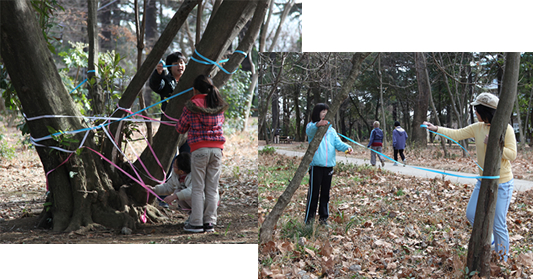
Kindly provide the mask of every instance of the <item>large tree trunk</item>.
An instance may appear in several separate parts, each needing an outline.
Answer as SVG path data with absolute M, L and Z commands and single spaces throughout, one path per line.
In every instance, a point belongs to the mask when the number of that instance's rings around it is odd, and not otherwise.
M 271 212 L 267 216 L 260 230 L 260 243 L 266 243 L 272 239 L 273 230 L 275 225 L 297 189 L 298 189 L 304 176 L 320 143 L 326 132 L 328 125 L 319 127 L 304 156 L 293 178 L 283 193 L 279 198 Z M 357 77 L 361 71 L 361 66 L 364 60 L 370 53 L 354 53 L 352 60 L 352 68 L 346 80 L 342 86 L 341 90 L 335 97 L 329 109 L 325 119 L 332 123 L 333 118 L 341 104 L 348 96 L 349 91 L 351 90 Z
M 72 231 L 84 226 L 89 226 L 96 222 L 112 228 L 126 227 L 134 228 L 141 211 L 121 205 L 118 192 L 104 170 L 102 161 L 94 152 L 84 149 L 79 156 L 74 154 L 67 163 L 63 164 L 68 154 L 39 146 L 35 148 L 43 164 L 44 171 L 48 173 L 48 182 L 50 194 L 48 200 L 52 202 L 50 211 L 53 216 L 53 231 Z M 22 105 L 23 111 L 28 118 L 43 115 L 62 115 L 81 116 L 74 103 L 65 89 L 41 31 L 35 19 L 34 11 L 29 1 L 0 1 L 1 47 L 1 54 Z M 80 118 L 44 118 L 27 122 L 32 138 L 41 138 L 50 134 L 47 127 L 52 127 L 56 130 L 68 131 L 86 128 Z M 85 146 L 95 149 L 94 133 L 89 130 Z M 37 143 L 48 146 L 60 146 L 57 141 L 50 139 Z M 71 136 L 81 142 L 84 135 L 80 133 Z M 32 79 L 26 79 L 29 74 Z
M 505 70 L 503 76 L 503 81 L 499 104 L 496 112 L 492 121 L 487 144 L 487 152 L 485 158 L 483 176 L 495 176 L 499 175 L 505 135 L 508 123 L 516 96 L 520 63 L 520 53 L 507 53 L 505 61 Z M 477 205 L 474 225 L 468 248 L 467 265 L 470 270 L 480 271 L 482 277 L 490 277 L 490 265 L 491 237 L 493 228 L 496 202 L 498 191 L 498 180 L 494 179 L 482 179 Z
M 197 0 L 185 0 L 167 26 L 140 68 L 139 68 L 123 94 L 117 105 L 123 108 L 131 108 L 140 90 L 153 71 L 163 55 L 165 51 L 171 43 L 185 20 L 196 4 Z M 116 164 L 119 153 L 109 139 L 105 139 L 102 149 L 104 156 Z M 115 122 L 109 126 L 111 135 L 120 143 L 121 141 L 123 122 Z M 171 156 L 176 153 L 168 152 L 166 154 L 156 153 L 165 169 L 170 165 Z M 158 165 L 153 156 L 143 155 L 142 159 L 146 166 Z M 163 169 L 148 169 L 153 176 L 159 179 L 163 179 Z M 108 174 L 114 179 L 118 179 L 119 174 L 116 169 L 108 166 Z M 121 110 L 118 110 L 111 116 L 120 118 L 125 117 L 127 113 Z M 138 202 L 142 204 L 142 200 L 146 200 L 146 193 L 143 197 L 139 196 Z M 173 145 L 174 150 L 178 142 L 175 142 L 169 142 L 165 144 Z M 174 132 L 173 139 L 178 135 Z M 155 150 L 160 146 L 154 146 Z
M 233 40 L 252 16 L 256 7 L 260 6 L 258 1 L 224 1 L 205 30 L 201 40 L 197 46 L 197 52 L 213 61 L 219 61 Z M 165 169 L 168 169 L 171 161 L 174 156 L 176 148 L 179 142 L 185 140 L 185 135 L 178 135 L 174 126 L 161 125 L 154 136 L 153 143 L 153 150 Z M 213 65 L 205 65 L 191 60 L 189 63 L 172 95 L 191 89 L 194 79 L 201 74 L 214 76 L 218 68 Z M 193 96 L 192 90 L 170 100 L 165 113 L 172 118 L 180 118 L 185 102 Z M 141 155 L 141 159 L 152 174 L 159 173 L 162 175 L 161 170 L 154 157 L 149 149 L 145 149 Z M 136 185 L 129 188 L 128 194 L 132 195 L 137 200 L 146 200 L 146 193 L 143 187 Z M 151 69 L 155 68 L 157 61 L 153 61 Z M 197 59 L 202 60 L 198 55 L 192 55 Z M 141 167 L 140 163 L 136 161 L 135 166 Z M 167 120 L 165 116 L 161 120 Z M 241 54 L 239 57 L 244 58 Z
M 416 73 L 418 85 L 418 90 L 419 92 L 416 106 L 414 107 L 413 126 L 414 127 L 412 131 L 413 137 L 413 141 L 417 147 L 427 147 L 427 135 L 425 130 L 417 127 L 426 120 L 427 122 L 427 115 L 429 100 L 430 88 L 429 77 L 427 71 L 426 59 L 424 53 L 415 53 L 415 59 Z
M 115 228 L 127 227 L 134 228 L 145 208 L 148 208 L 148 218 L 154 220 L 158 218 L 158 211 L 146 204 L 146 191 L 139 184 L 115 170 L 89 149 L 101 150 L 95 145 L 93 131 L 89 129 L 81 154 L 73 154 L 69 161 L 61 165 L 66 159 L 68 154 L 52 151 L 48 148 L 36 147 L 46 172 L 53 170 L 48 176 L 52 201 L 53 227 L 56 231 L 73 230 L 96 223 Z M 29 117 L 44 115 L 62 115 L 81 116 L 62 83 L 50 53 L 35 19 L 34 12 L 29 1 L 0 1 L 1 44 L 1 54 L 22 104 L 24 113 Z M 218 61 L 231 42 L 251 16 L 254 10 L 258 5 L 257 1 L 223 1 L 211 25 L 207 26 L 202 39 L 198 46 L 198 52 L 212 60 Z M 138 93 L 157 63 L 197 1 L 189 0 L 184 2 L 143 64 L 139 69 L 119 102 L 119 106 L 125 108 L 131 107 Z M 45 118 L 28 122 L 32 138 L 39 138 L 49 135 L 48 126 L 60 131 L 71 131 L 86 128 L 79 118 Z M 154 151 L 167 168 L 173 155 L 179 139 L 174 127 L 163 126 L 154 137 Z M 190 88 L 195 77 L 199 75 L 212 73 L 213 67 L 191 61 L 174 93 Z M 162 172 L 149 149 L 145 149 L 141 157 L 149 172 L 158 178 L 162 178 Z M 167 112 L 172 117 L 178 118 L 185 102 L 192 94 L 185 94 L 170 101 Z M 38 142 L 48 146 L 56 146 L 60 143 L 52 140 Z M 116 139 L 121 135 L 121 129 L 115 125 L 113 131 Z M 81 143 L 85 133 L 79 133 L 72 136 Z M 112 153 L 113 147 L 108 143 L 107 157 Z M 123 117 L 125 113 L 121 112 L 113 116 Z M 32 76 L 32 80 L 26 80 L 28 75 Z M 117 162 L 120 168 L 123 163 Z M 136 163 L 140 170 L 140 163 Z

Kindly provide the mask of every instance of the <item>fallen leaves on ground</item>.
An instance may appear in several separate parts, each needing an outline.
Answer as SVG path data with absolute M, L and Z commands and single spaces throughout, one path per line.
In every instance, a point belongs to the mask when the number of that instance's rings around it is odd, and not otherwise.
M 368 166 L 337 164 L 330 194 L 328 228 L 317 223 L 307 228 L 303 223 L 308 186 L 307 174 L 277 224 L 271 242 L 259 245 L 259 278 L 464 278 L 468 243 L 471 235 L 471 227 L 466 218 L 465 212 L 474 184 L 455 184 L 439 179 L 428 179 L 399 175 Z M 530 278 L 533 274 L 532 258 L 533 254 L 533 190 L 525 192 L 514 192 L 507 219 L 511 243 L 510 261 L 504 263 L 494 260 L 493 276 L 497 278 Z M 273 207 L 297 168 L 301 158 L 267 154 L 259 156 L 259 225 Z

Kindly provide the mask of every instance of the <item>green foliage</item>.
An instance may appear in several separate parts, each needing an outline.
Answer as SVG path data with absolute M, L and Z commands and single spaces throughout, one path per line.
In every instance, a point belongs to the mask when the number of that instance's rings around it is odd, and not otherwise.
M 61 52 L 57 55 L 61 56 L 66 67 L 59 70 L 62 80 L 81 113 L 87 116 L 91 110 L 91 104 L 88 95 L 88 90 L 83 86 L 76 88 L 84 79 L 80 78 L 82 68 L 87 68 L 88 62 L 88 54 L 83 50 L 89 45 L 79 42 L 75 43 L 69 42 L 72 47 L 66 51 Z M 99 53 L 98 70 L 98 76 L 100 79 L 100 84 L 104 93 L 108 97 L 106 101 L 106 111 L 112 112 L 116 101 L 121 97 L 121 87 L 122 81 L 125 77 L 125 70 L 119 64 L 123 59 L 119 54 L 114 51 L 108 51 L 104 53 Z M 86 82 L 91 85 L 95 84 L 96 80 L 94 78 Z M 75 70 L 75 76 L 73 79 L 69 74 L 71 70 Z
M 0 158 L 12 159 L 15 155 L 15 148 L 8 145 L 7 140 L 5 140 L 5 136 L 2 134 L 0 134 Z
M 272 146 L 264 146 L 266 147 L 262 147 L 264 148 L 258 151 L 259 155 L 273 155 L 276 151 L 276 149 Z
M 53 21 L 54 17 L 54 12 L 59 9 L 65 11 L 65 9 L 59 4 L 57 0 L 32 0 L 31 3 L 36 12 L 38 21 L 44 37 L 47 42 L 49 50 L 53 53 L 56 54 L 55 48 L 52 44 L 53 40 L 60 40 L 54 37 L 49 37 L 50 29 L 58 25 L 58 24 Z
M 469 271 L 469 268 L 467 267 L 464 268 L 466 269 L 462 270 L 464 275 L 464 277 L 465 279 L 470 278 L 475 275 L 479 273 L 478 271 Z
M 6 109 L 11 110 L 18 111 L 20 107 L 20 102 L 16 94 L 16 92 L 12 84 L 10 79 L 8 79 L 8 75 L 7 70 L 3 64 L 0 64 L 0 90 L 2 94 L 4 101 Z
M 49 126 L 47 126 L 47 128 L 52 137 L 52 139 L 58 142 L 58 147 L 66 148 L 73 147 L 71 146 L 78 147 L 74 145 L 80 142 L 76 138 L 75 140 L 74 135 L 68 134 L 64 134 L 64 131 L 54 129 L 53 127 Z
M 225 129 L 232 130 L 230 129 L 240 130 L 244 125 L 245 112 L 248 101 L 250 95 L 249 88 L 251 81 L 251 73 L 238 69 L 224 86 L 220 88 L 220 92 L 229 105 L 228 109 L 225 113 L 226 122 L 225 125 Z

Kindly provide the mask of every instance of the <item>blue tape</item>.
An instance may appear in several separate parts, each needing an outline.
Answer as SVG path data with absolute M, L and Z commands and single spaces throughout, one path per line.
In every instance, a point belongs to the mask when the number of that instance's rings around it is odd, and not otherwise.
M 408 166 L 410 167 L 418 169 L 436 173 L 451 176 L 464 178 L 481 179 L 498 179 L 501 177 L 499 176 L 467 176 L 454 174 L 426 168 L 413 166 Z M 389 157 L 384 154 L 372 149 L 365 146 L 339 133 L 338 134 L 338 135 L 362 147 L 378 154 L 394 162 L 405 165 L 405 164 L 399 162 Z
M 49 136 L 56 136 L 62 134 L 74 134 L 80 132 L 86 131 L 98 128 L 102 128 L 112 124 L 112 123 L 119 122 L 123 120 L 131 117 L 159 104 L 164 102 L 181 95 L 187 92 L 192 91 L 193 87 L 190 88 L 185 90 L 177 94 L 173 95 L 158 102 L 145 108 L 134 113 L 128 115 L 115 121 L 99 125 L 100 126 L 91 127 L 72 131 L 64 132 L 63 133 L 59 132 L 55 133 Z M 44 139 L 46 138 L 41 138 Z
M 174 66 L 178 66 L 177 65 L 169 64 L 171 65 L 166 65 L 164 61 L 162 60 L 160 60 L 159 64 L 160 64 L 164 65 L 161 67 L 165 68 L 169 68 Z
M 222 67 L 219 63 L 224 63 L 230 60 L 228 59 L 221 60 L 217 62 L 216 62 L 209 59 L 197 52 L 197 50 L 195 50 L 195 54 L 197 55 L 205 61 L 204 61 L 197 59 L 194 56 L 190 58 L 192 60 L 199 63 L 207 65 L 214 65 L 218 66 L 221 70 L 230 75 L 236 72 L 238 70 L 236 70 L 232 72 L 231 73 Z M 239 50 L 236 50 L 235 52 L 243 54 L 246 58 L 247 54 L 244 52 Z
M 425 128 L 430 132 L 431 132 L 438 135 L 446 138 L 452 141 L 458 145 L 470 156 L 469 152 L 460 144 L 458 142 L 447 136 L 439 133 L 437 132 L 432 131 L 426 128 L 428 127 L 428 126 L 424 124 L 421 124 L 420 126 L 421 128 Z M 474 160 L 474 161 L 481 171 L 484 171 L 482 167 Z
M 69 93 L 69 95 L 81 86 L 87 81 L 87 78 L 85 79 L 77 86 L 72 90 Z M 95 72 L 95 70 L 90 70 L 88 71 L 86 72 L 88 73 Z

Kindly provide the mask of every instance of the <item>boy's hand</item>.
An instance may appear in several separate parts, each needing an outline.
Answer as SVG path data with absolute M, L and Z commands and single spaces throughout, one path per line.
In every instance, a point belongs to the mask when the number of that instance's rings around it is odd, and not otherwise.
M 347 154 L 352 154 L 353 150 L 352 148 L 348 148 L 345 152 Z
M 162 63 L 158 63 L 156 67 L 156 69 L 159 75 L 161 75 L 163 71 L 163 65 Z

